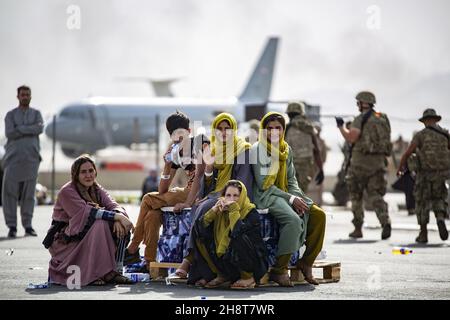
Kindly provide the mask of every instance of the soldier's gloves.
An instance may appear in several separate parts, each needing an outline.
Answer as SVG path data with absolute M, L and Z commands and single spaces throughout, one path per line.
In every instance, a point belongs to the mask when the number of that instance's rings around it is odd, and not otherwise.
M 324 174 L 323 170 L 320 170 L 318 174 L 316 176 L 315 181 L 317 185 L 321 185 L 323 183 L 324 179 Z
M 337 125 L 338 128 L 342 127 L 344 125 L 344 121 L 342 117 L 335 117 L 335 118 Z

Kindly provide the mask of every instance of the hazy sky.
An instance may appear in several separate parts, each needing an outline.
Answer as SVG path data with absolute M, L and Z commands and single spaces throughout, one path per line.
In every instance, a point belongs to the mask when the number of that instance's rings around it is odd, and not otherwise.
M 152 92 L 146 84 L 121 82 L 113 79 L 123 76 L 184 77 L 173 87 L 176 95 L 214 98 L 238 95 L 243 88 L 268 36 L 276 35 L 281 38 L 271 97 L 275 99 L 301 98 L 311 103 L 322 105 L 322 113 L 356 113 L 354 94 L 361 89 L 370 89 L 376 93 L 378 101 L 377 109 L 393 116 L 417 119 L 425 107 L 432 106 L 449 119 L 450 83 L 450 2 L 445 0 L 421 1 L 391 0 L 383 1 L 347 0 L 312 1 L 286 0 L 130 0 L 0 0 L 0 114 L 2 118 L 9 109 L 17 105 L 15 88 L 22 83 L 30 85 L 33 91 L 32 104 L 41 109 L 44 117 L 48 117 L 68 102 L 91 95 L 120 96 L 151 96 Z M 79 6 L 81 20 L 80 29 L 68 29 L 67 24 L 74 14 L 66 12 L 71 5 Z M 393 123 L 393 132 L 408 135 L 409 128 Z M 335 128 L 324 130 L 325 135 L 336 135 Z M 410 123 L 414 127 L 420 128 L 420 123 Z

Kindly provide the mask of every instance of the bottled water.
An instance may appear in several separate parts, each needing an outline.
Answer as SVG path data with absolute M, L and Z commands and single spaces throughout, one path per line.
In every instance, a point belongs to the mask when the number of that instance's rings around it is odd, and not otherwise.
M 408 248 L 402 247 L 395 247 L 392 249 L 392 253 L 398 255 L 405 255 L 412 254 L 413 252 L 413 250 Z
M 47 282 L 46 282 L 42 284 L 35 284 L 31 283 L 26 287 L 29 289 L 45 289 L 50 287 L 50 284 Z
M 147 273 L 125 273 L 122 275 L 130 279 L 135 282 L 149 282 L 150 280 L 150 275 Z
M 175 144 L 172 144 L 171 152 L 167 153 L 165 156 L 165 160 L 169 162 L 171 162 L 177 165 L 180 165 L 180 158 L 179 154 L 180 150 L 180 145 L 177 143 L 173 143 Z

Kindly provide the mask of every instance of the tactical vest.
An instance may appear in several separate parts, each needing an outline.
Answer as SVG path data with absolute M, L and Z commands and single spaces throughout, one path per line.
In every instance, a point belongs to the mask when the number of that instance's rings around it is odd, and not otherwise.
M 311 135 L 303 131 L 296 125 L 292 125 L 286 133 L 285 139 L 291 148 L 295 159 L 302 158 L 312 158 L 313 156 L 314 147 L 313 143 L 313 139 Z
M 392 152 L 392 145 L 390 137 L 391 133 L 390 123 L 386 115 L 382 113 L 377 112 L 373 112 L 365 124 L 360 137 L 356 143 L 355 142 L 354 150 L 360 152 L 364 154 L 376 154 L 381 155 L 390 156 Z
M 449 142 L 445 135 L 439 133 L 432 130 L 432 129 L 427 128 L 422 131 L 423 142 L 420 149 L 418 149 L 417 154 L 421 170 L 430 170 L 445 171 L 450 170 L 450 151 L 448 148 Z

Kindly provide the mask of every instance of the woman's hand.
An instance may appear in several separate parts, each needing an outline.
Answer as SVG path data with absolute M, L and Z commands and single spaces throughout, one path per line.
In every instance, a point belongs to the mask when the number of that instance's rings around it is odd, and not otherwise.
M 231 205 L 237 201 L 228 200 L 227 202 L 227 200 L 223 200 L 222 203 L 222 211 L 228 211 Z
M 92 202 L 87 202 L 87 204 L 97 209 L 104 209 L 104 207 L 100 207 L 99 204 Z
M 214 157 L 211 153 L 211 150 L 209 145 L 206 145 L 203 149 L 203 160 L 206 164 L 205 172 L 212 172 L 213 167 L 215 160 L 215 155 Z
M 121 214 L 116 214 L 115 217 L 117 217 L 117 221 L 125 228 L 126 233 L 127 233 L 131 230 L 133 233 L 134 231 L 134 227 L 132 222 L 125 216 Z
M 301 216 L 303 216 L 304 213 L 309 210 L 308 206 L 305 201 L 301 198 L 300 197 L 296 197 L 293 202 L 293 205 L 292 205 L 295 211 Z
M 113 233 L 115 233 L 118 238 L 122 238 L 126 236 L 127 233 L 125 228 L 124 227 L 121 223 L 120 221 L 115 221 L 113 227 Z
M 215 205 L 214 205 L 212 209 L 216 212 L 221 212 L 222 210 L 222 199 L 218 199 L 218 200 Z

